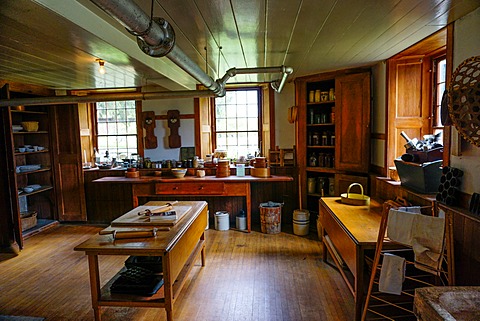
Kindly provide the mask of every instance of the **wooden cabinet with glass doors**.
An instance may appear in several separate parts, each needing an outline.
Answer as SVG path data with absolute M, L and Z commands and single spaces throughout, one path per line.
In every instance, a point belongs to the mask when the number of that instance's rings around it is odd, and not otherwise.
M 370 72 L 366 70 L 358 70 L 352 73 L 348 71 L 334 72 L 297 78 L 295 82 L 296 88 L 297 124 L 297 155 L 302 193 L 302 206 L 315 213 L 318 211 L 318 199 L 323 196 L 336 196 L 345 192 L 349 184 L 355 182 L 361 183 L 367 192 L 368 188 L 368 179 L 367 175 L 370 162 L 369 136 L 370 108 Z

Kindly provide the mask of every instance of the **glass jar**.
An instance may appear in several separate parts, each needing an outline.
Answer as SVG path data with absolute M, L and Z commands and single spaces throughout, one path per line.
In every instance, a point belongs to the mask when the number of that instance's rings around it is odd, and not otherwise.
M 320 137 L 318 132 L 314 132 L 312 135 L 312 146 L 318 146 L 320 142 Z
M 315 97 L 315 102 L 320 102 L 321 100 L 321 91 L 319 90 L 315 90 L 315 94 L 314 99 Z
M 321 138 L 321 145 L 323 146 L 327 146 L 328 144 L 328 136 L 326 132 L 323 132 Z
M 312 153 L 309 159 L 309 166 L 312 167 L 317 167 L 318 165 L 318 160 L 315 154 L 316 153 Z
M 335 99 L 335 92 L 333 88 L 330 88 L 329 93 L 329 97 L 328 97 L 330 101 L 334 101 Z

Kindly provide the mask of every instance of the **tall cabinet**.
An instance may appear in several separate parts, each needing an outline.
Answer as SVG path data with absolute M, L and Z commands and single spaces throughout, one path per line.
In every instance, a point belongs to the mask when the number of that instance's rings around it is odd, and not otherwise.
M 354 182 L 362 184 L 366 193 L 368 189 L 368 173 L 370 161 L 370 70 L 349 70 L 302 77 L 295 79 L 297 112 L 296 133 L 297 157 L 299 169 L 302 200 L 302 207 L 307 208 L 314 213 L 318 213 L 318 199 L 323 196 L 336 196 L 346 192 L 349 185 Z M 353 187 L 352 192 L 360 193 L 359 188 Z
M 23 248 L 24 238 L 58 224 L 59 221 L 81 221 L 86 219 L 78 122 L 78 112 L 75 105 L 57 106 L 39 104 L 35 105 L 0 107 L 0 179 L 0 249 L 9 248 L 14 251 Z M 41 87 L 16 83 L 12 85 L 4 83 L 1 90 L 1 99 L 22 98 L 34 98 L 41 96 L 53 96 L 53 91 Z

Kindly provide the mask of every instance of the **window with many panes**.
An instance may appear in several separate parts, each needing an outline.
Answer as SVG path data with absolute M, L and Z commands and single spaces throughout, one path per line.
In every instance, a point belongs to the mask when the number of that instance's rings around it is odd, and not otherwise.
M 133 154 L 137 154 L 137 136 L 136 113 L 136 102 L 132 100 L 130 101 L 97 102 L 95 107 L 96 111 L 97 135 L 97 145 L 102 157 L 108 150 L 110 157 L 120 159 L 128 158 Z
M 232 159 L 236 159 L 242 156 L 253 155 L 259 150 L 260 124 L 260 110 L 261 92 L 259 88 L 242 89 L 227 90 L 226 95 L 215 99 L 215 144 L 217 149 L 227 151 L 227 158 Z
M 433 86 L 432 90 L 433 94 L 432 119 L 432 128 L 433 134 L 441 134 L 439 143 L 443 144 L 443 125 L 441 121 L 441 105 L 443 94 L 445 90 L 446 82 L 446 57 L 442 56 L 433 60 Z

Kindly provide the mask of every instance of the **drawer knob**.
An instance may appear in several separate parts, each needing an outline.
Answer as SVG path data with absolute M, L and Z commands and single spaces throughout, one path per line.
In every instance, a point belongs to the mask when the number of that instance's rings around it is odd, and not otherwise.
M 203 190 L 204 188 L 204 186 L 199 187 L 200 190 Z
M 174 186 L 176 187 L 173 187 L 173 190 L 178 190 L 178 186 Z

